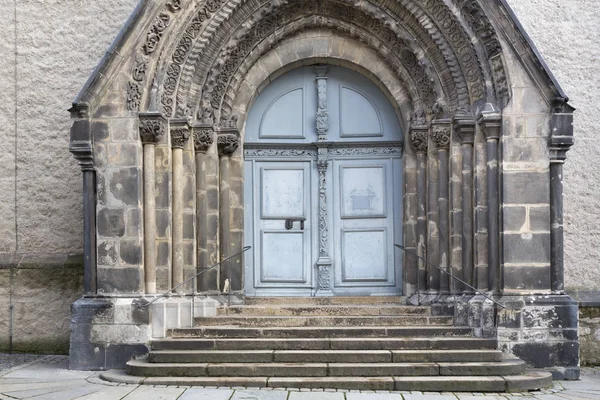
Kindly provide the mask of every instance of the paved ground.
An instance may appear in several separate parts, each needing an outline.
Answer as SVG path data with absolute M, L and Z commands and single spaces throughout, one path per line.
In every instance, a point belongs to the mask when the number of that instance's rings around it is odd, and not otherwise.
M 4 355 L 0 354 L 0 399 L 71 400 L 77 399 L 94 400 L 228 400 L 430 400 L 501 400 L 512 399 L 567 400 L 600 399 L 600 368 L 584 368 L 581 381 L 569 382 L 555 382 L 553 387 L 538 392 L 504 394 L 460 393 L 326 391 L 270 390 L 248 390 L 244 388 L 232 389 L 150 386 L 115 384 L 101 381 L 94 372 L 68 371 L 68 358 L 64 356 L 42 356 Z

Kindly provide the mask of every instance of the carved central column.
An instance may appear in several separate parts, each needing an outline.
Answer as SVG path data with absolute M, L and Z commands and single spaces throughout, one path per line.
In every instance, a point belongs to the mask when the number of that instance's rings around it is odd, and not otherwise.
M 193 126 L 193 137 L 195 154 L 196 172 L 196 203 L 197 255 L 197 267 L 200 271 L 209 267 L 208 250 L 208 236 L 207 217 L 208 213 L 206 177 L 207 171 L 206 160 L 207 156 L 206 154 L 212 145 L 214 140 L 214 132 L 211 124 Z M 198 287 L 201 292 L 204 292 L 215 289 L 217 270 L 204 272 L 198 279 Z
M 449 211 L 449 149 L 451 137 L 451 129 L 449 120 L 438 120 L 433 123 L 433 130 L 432 137 L 437 146 L 438 154 L 438 198 L 439 220 L 439 258 L 438 265 L 445 271 L 450 272 L 449 268 L 450 258 L 449 252 L 450 242 Z M 442 295 L 449 293 L 449 275 L 443 272 L 440 276 L 439 290 Z
M 172 283 L 173 287 L 180 285 L 184 280 L 184 202 L 183 154 L 183 149 L 191 133 L 187 120 L 183 119 L 171 120 L 171 135 L 172 157 L 173 166 L 172 223 L 173 256 L 172 263 Z M 177 292 L 182 292 L 184 288 L 180 288 Z
M 318 100 L 316 118 L 316 125 L 319 141 L 327 141 L 328 139 L 327 133 L 329 128 L 328 112 L 327 105 L 327 78 L 328 66 L 315 66 L 317 85 Z
M 140 113 L 139 131 L 144 150 L 144 232 L 144 255 L 145 289 L 146 293 L 153 294 L 157 292 L 156 269 L 157 258 L 156 241 L 156 208 L 155 187 L 156 183 L 155 166 L 155 145 L 161 140 L 165 133 L 166 121 L 160 113 L 153 112 L 149 113 Z

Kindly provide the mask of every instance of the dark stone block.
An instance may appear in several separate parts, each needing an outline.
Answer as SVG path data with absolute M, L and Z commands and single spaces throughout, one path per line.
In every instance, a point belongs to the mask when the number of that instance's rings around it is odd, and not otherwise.
M 97 201 L 98 205 L 106 205 L 107 203 L 106 186 L 106 180 L 104 175 L 99 173 L 95 176 L 97 176 L 97 180 L 96 187 L 97 192 L 96 197 L 97 195 Z
M 553 380 L 579 380 L 580 376 L 580 367 L 568 367 L 566 368 L 552 368 L 548 370 L 552 373 Z
M 71 304 L 71 324 L 80 324 L 105 323 L 112 323 L 114 319 L 114 307 L 112 302 L 106 299 L 88 298 L 82 298 Z
M 116 244 L 109 242 L 102 242 L 98 247 L 97 258 L 98 256 L 98 264 L 106 266 L 117 266 L 118 257 L 117 253 Z
M 92 125 L 92 133 L 95 141 L 100 141 L 109 138 L 109 129 L 108 124 L 107 124 L 103 122 L 94 122 Z
M 142 264 L 143 254 L 142 246 L 140 244 L 137 240 L 125 240 L 120 242 L 120 257 L 122 261 L 126 264 L 133 265 L 138 265 Z
M 71 341 L 69 353 L 69 368 L 75 370 L 105 370 L 106 368 L 105 360 L 106 352 L 105 348 L 103 344 L 96 344 L 88 342 L 77 342 Z
M 549 173 L 539 172 L 525 172 L 521 171 L 515 173 L 506 171 L 503 175 L 503 202 L 506 204 L 549 204 L 550 196 L 550 190 Z
M 529 290 L 534 289 L 550 289 L 550 278 L 549 274 L 550 270 L 550 266 L 542 267 L 510 266 L 504 266 L 504 287 L 507 289 L 525 289 Z
M 216 237 L 216 233 L 218 232 L 219 220 L 218 215 L 209 215 L 208 214 L 206 223 L 207 229 L 207 235 L 209 238 L 214 237 Z
M 521 311 L 511 310 L 500 310 L 498 314 L 498 326 L 504 328 L 521 328 L 521 315 L 522 315 Z
M 94 114 L 94 118 L 113 117 L 118 115 L 119 109 L 114 105 L 110 104 L 106 104 L 106 105 L 99 106 L 96 110 Z
M 530 229 L 533 231 L 550 231 L 550 206 L 546 207 L 534 207 L 530 208 Z
M 155 200 L 157 208 L 168 208 L 170 204 L 171 193 L 170 192 L 170 175 L 167 173 L 157 173 L 157 177 L 155 185 Z
M 121 169 L 119 172 L 114 173 L 110 181 L 110 189 L 115 198 L 122 201 L 125 205 L 138 205 L 142 190 L 142 178 L 137 167 L 135 167 Z
M 106 348 L 106 369 L 124 369 L 127 362 L 133 359 L 147 355 L 149 351 L 148 347 L 144 344 L 109 344 Z
M 527 309 L 523 310 L 523 324 L 525 328 L 537 328 L 541 327 L 546 328 L 577 328 L 578 324 L 578 311 L 577 307 L 561 306 L 556 306 L 554 307 L 545 307 L 537 309 Z
M 168 266 L 170 261 L 170 253 L 171 255 L 170 245 L 168 241 L 160 241 L 157 246 L 157 265 L 160 266 Z
M 100 236 L 111 237 L 122 237 L 125 233 L 125 226 L 124 209 L 113 209 L 103 208 L 98 213 L 97 222 L 97 226 L 98 232 Z
M 215 269 L 205 272 L 199 276 L 198 281 L 198 288 L 200 292 L 213 292 L 218 290 L 218 271 Z
M 576 342 L 528 342 L 514 344 L 512 348 L 514 354 L 526 362 L 531 366 L 537 368 L 555 367 L 559 366 L 568 367 L 576 367 L 579 363 L 579 344 Z
M 195 178 L 194 176 L 187 176 L 184 183 L 183 198 L 184 204 L 186 204 L 190 207 L 193 207 L 195 202 L 195 193 L 196 189 Z
M 91 141 L 90 129 L 90 125 L 88 120 L 77 120 L 72 123 L 70 134 L 70 138 L 71 142 L 76 141 Z
M 541 234 L 504 234 L 503 238 L 505 251 L 504 258 L 504 263 L 550 263 L 550 234 Z M 544 274 L 547 271 L 542 270 Z
M 194 266 L 196 264 L 194 263 L 195 253 L 196 249 L 193 243 L 184 243 L 183 250 L 183 255 L 184 265 L 190 265 Z
M 218 189 L 216 188 L 207 189 L 206 195 L 207 207 L 210 210 L 218 210 L 219 208 L 219 196 Z
M 141 268 L 130 267 L 122 268 L 98 268 L 98 293 L 138 293 L 142 292 L 143 286 L 143 276 Z
M 186 239 L 192 239 L 192 241 L 195 237 L 196 224 L 195 223 L 195 214 L 189 213 L 185 213 L 183 217 L 183 238 Z
M 171 213 L 167 210 L 156 210 L 156 238 L 169 239 L 170 235 Z
M 132 319 L 134 324 L 143 325 L 148 325 L 150 322 L 150 314 L 148 304 L 149 302 L 145 299 L 137 299 L 132 302 Z
M 504 227 L 503 225 L 505 231 L 520 231 L 526 223 L 526 208 L 518 206 L 516 207 L 503 207 L 503 219 Z

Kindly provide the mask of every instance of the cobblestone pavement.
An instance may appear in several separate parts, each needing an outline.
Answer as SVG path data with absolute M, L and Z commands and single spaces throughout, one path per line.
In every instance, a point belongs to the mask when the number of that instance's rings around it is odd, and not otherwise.
M 504 394 L 494 393 L 457 393 L 358 391 L 327 390 L 315 391 L 266 389 L 256 390 L 241 388 L 228 389 L 220 388 L 177 387 L 116 384 L 100 380 L 96 372 L 68 371 L 68 358 L 64 356 L 40 356 L 18 357 L 0 354 L 0 399 L 71 400 L 77 399 L 94 400 L 243 400 L 430 400 L 504 400 L 508 399 L 569 400 L 600 399 L 600 368 L 583 368 L 581 381 L 555 381 L 553 387 L 536 392 Z

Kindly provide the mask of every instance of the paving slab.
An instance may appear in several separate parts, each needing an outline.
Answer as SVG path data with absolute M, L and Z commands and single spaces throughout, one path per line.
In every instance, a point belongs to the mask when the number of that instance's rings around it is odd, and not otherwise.
M 157 389 L 149 386 L 140 386 L 122 399 L 127 400 L 176 400 L 184 393 L 185 389 L 174 387 Z
M 33 398 L 36 400 L 72 400 L 79 399 L 84 396 L 95 393 L 101 390 L 101 387 L 98 387 L 98 385 L 93 385 L 89 384 L 84 386 L 74 387 L 69 389 L 46 394 L 41 395 Z
M 405 394 L 404 396 L 403 394 L 404 400 L 457 400 L 456 396 L 452 395 L 430 394 Z
M 346 400 L 402 400 L 402 395 L 398 393 L 346 393 Z
M 288 396 L 289 395 L 287 391 L 277 390 L 236 390 L 231 400 L 287 400 Z
M 186 390 L 177 400 L 228 400 L 233 396 L 234 390 L 220 389 L 192 388 Z M 162 389 L 154 389 L 157 390 L 165 390 L 161 388 Z
M 76 400 L 104 400 L 121 399 L 136 389 L 136 387 L 127 386 L 115 387 L 95 385 L 100 388 L 97 392 L 86 395 L 79 398 Z M 214 400 L 219 400 L 218 398 Z
M 344 393 L 336 392 L 338 393 L 316 392 L 291 392 L 288 400 L 344 400 Z

